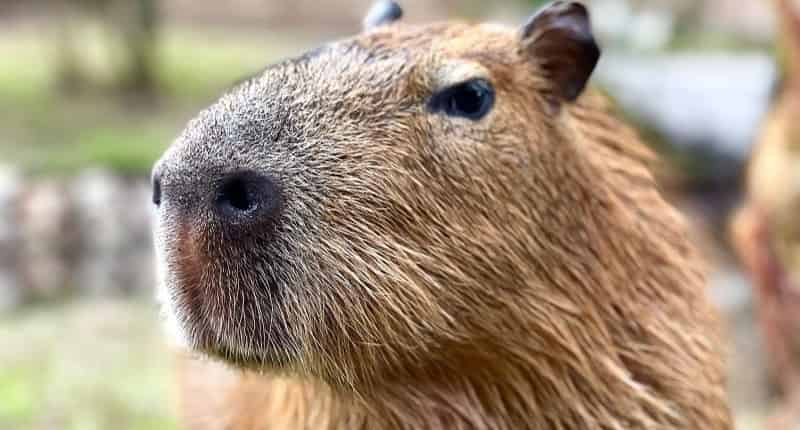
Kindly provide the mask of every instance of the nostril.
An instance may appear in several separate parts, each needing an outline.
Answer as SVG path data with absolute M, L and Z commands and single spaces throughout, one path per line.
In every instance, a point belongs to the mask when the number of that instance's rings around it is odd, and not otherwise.
M 232 209 L 236 211 L 246 212 L 254 209 L 256 205 L 255 194 L 258 190 L 255 190 L 256 184 L 254 184 L 243 177 L 235 177 L 227 180 L 221 185 L 218 197 L 218 203 L 224 208 Z
M 251 171 L 242 171 L 223 177 L 217 184 L 214 204 L 216 213 L 224 223 L 243 225 L 255 223 L 261 224 L 267 221 L 275 221 L 280 209 L 282 200 L 280 187 L 277 181 L 272 177 Z
M 154 174 L 152 181 L 153 188 L 152 195 L 152 202 L 158 207 L 161 203 L 161 176 L 158 174 Z

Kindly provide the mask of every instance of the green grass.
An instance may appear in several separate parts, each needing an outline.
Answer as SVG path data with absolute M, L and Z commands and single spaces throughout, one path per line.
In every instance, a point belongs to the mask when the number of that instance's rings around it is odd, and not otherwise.
M 149 302 L 112 300 L 74 302 L 64 305 L 49 305 L 6 316 L 0 317 L 0 338 L 4 344 L 0 351 L 0 430 L 52 429 L 88 430 L 99 429 L 171 429 L 176 427 L 171 374 L 171 356 L 162 339 L 155 307 Z
M 50 174 L 70 173 L 83 167 L 101 165 L 126 173 L 141 174 L 148 171 L 154 161 L 179 132 L 187 120 L 240 78 L 254 73 L 279 58 L 301 52 L 309 43 L 284 35 L 255 35 L 206 32 L 192 32 L 170 29 L 165 30 L 158 49 L 157 76 L 159 95 L 155 103 L 144 104 L 139 101 L 115 97 L 107 91 L 110 59 L 103 56 L 102 34 L 90 28 L 81 33 L 83 71 L 97 83 L 96 88 L 68 97 L 55 90 L 55 47 L 51 39 L 32 33 L 0 33 L 0 130 L 0 162 L 17 164 L 25 170 L 35 173 Z
M 139 128 L 132 125 L 109 125 L 90 127 L 83 130 L 66 130 L 62 136 L 69 136 L 63 143 L 51 144 L 41 142 L 15 148 L 11 156 L 29 172 L 35 174 L 67 174 L 88 166 L 104 166 L 123 174 L 145 174 L 158 156 L 170 141 L 178 128 L 165 125 L 153 124 L 145 124 Z

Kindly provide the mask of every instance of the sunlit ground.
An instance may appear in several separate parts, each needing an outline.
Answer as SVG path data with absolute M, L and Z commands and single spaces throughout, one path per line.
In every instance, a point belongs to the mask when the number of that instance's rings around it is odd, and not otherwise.
M 159 325 L 158 311 L 152 300 L 120 298 L 97 300 L 88 299 L 57 305 L 42 305 L 13 314 L 0 316 L 0 430 L 59 429 L 72 430 L 119 429 L 175 429 L 172 388 L 170 354 L 165 344 Z

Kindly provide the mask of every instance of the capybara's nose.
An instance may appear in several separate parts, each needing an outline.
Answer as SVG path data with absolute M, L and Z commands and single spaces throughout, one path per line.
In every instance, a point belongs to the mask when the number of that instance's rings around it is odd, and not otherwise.
M 250 171 L 244 171 L 226 175 L 216 182 L 214 197 L 212 201 L 213 209 L 223 223 L 242 223 L 268 221 L 274 221 L 278 214 L 281 199 L 279 187 L 277 181 L 269 176 Z
M 212 221 L 222 225 L 232 225 L 245 226 L 249 224 L 259 225 L 276 221 L 280 210 L 282 198 L 278 181 L 271 176 L 250 170 L 241 170 L 227 173 L 174 169 L 165 169 L 162 163 L 152 170 L 152 201 L 157 206 L 167 205 L 161 209 L 173 214 L 180 214 L 195 218 L 195 222 Z

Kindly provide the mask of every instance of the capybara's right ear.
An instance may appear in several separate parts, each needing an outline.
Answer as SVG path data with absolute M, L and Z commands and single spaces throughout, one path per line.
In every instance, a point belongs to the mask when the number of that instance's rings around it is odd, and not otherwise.
M 521 40 L 523 53 L 540 67 L 551 84 L 550 92 L 554 103 L 571 102 L 578 98 L 583 91 L 600 57 L 600 50 L 593 37 L 588 11 L 581 3 L 568 1 L 557 1 L 545 7 L 531 17 L 522 29 Z

